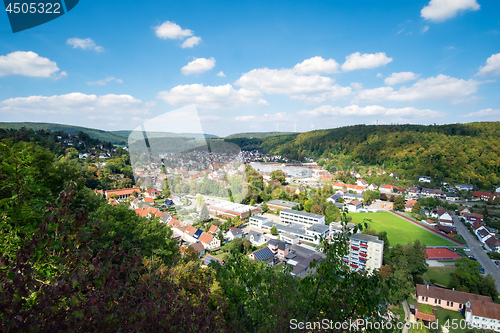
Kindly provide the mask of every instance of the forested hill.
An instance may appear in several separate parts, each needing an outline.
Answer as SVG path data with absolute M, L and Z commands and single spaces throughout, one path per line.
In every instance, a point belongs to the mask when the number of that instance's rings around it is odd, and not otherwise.
M 119 133 L 115 133 L 101 130 L 77 126 L 60 124 L 48 123 L 22 122 L 0 122 L 0 128 L 5 129 L 10 129 L 19 130 L 23 128 L 30 129 L 34 131 L 45 130 L 45 131 L 58 132 L 60 131 L 72 135 L 78 135 L 79 131 L 88 134 L 92 138 L 104 141 L 110 142 L 116 145 L 126 145 L 128 137 L 120 135 Z
M 301 160 L 305 157 L 323 158 L 328 159 L 327 166 L 333 167 L 339 160 L 349 160 L 365 166 L 383 166 L 388 170 L 397 172 L 408 179 L 421 175 L 437 176 L 452 182 L 468 182 L 470 176 L 471 182 L 485 188 L 499 184 L 500 164 L 499 150 L 500 146 L 500 122 L 476 122 L 478 123 L 438 125 L 359 125 L 326 130 L 319 130 L 297 134 L 262 139 L 261 150 L 265 153 L 283 155 L 295 160 Z

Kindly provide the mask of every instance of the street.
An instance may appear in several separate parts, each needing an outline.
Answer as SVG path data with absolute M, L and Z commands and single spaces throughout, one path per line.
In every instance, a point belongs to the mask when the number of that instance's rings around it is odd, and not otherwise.
M 497 288 L 500 292 L 500 270 L 492 260 L 488 256 L 482 245 L 475 235 L 470 232 L 459 217 L 453 215 L 454 223 L 457 228 L 458 233 L 463 236 L 468 245 L 470 252 L 477 260 L 485 270 L 485 274 L 491 274 L 495 280 Z

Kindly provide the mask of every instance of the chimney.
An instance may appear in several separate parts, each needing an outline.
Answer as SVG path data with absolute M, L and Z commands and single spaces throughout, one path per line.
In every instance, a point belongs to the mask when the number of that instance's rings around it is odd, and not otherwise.
M 429 289 L 429 285 L 427 283 L 426 287 L 427 285 L 427 291 Z

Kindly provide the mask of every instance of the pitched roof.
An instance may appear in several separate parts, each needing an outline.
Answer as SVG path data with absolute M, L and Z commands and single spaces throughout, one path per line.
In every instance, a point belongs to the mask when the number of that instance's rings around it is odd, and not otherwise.
M 203 245 L 204 244 L 202 244 L 198 242 L 199 243 L 194 243 L 189 245 L 189 247 L 193 248 L 196 252 L 200 253 L 204 251 L 205 249 Z
M 233 236 L 234 236 L 242 234 L 244 232 L 241 229 L 237 228 L 230 228 L 229 233 L 230 231 Z
M 482 301 L 480 300 L 470 300 L 470 305 L 473 315 L 485 318 L 495 319 L 500 320 L 500 304 Z
M 453 290 L 446 289 L 432 286 L 417 284 L 416 287 L 416 294 L 419 296 L 429 297 L 444 300 L 456 302 L 464 305 L 467 301 L 472 300 L 484 301 L 484 302 L 493 304 L 493 302 L 491 297 L 474 294 Z
M 491 237 L 487 239 L 485 243 L 489 248 L 496 247 L 500 247 L 500 240 L 497 240 L 499 239 L 495 237 Z
M 435 321 L 436 319 L 436 317 L 434 315 L 430 314 L 426 314 L 419 311 L 416 314 L 416 319 L 420 319 L 424 321 L 431 322 Z
M 209 233 L 204 233 L 200 236 L 199 240 L 201 240 L 199 241 L 205 244 L 209 244 L 212 240 L 213 239 L 213 235 Z
M 270 258 L 274 256 L 274 253 L 268 247 L 264 247 L 264 248 L 257 250 L 251 253 L 253 254 L 256 261 L 263 261 Z
M 198 229 L 192 226 L 193 225 L 188 225 L 185 232 L 189 235 L 191 236 L 195 236 L 194 235 Z
M 203 259 L 203 263 L 207 265 L 211 263 L 212 262 L 218 262 L 219 264 L 223 264 L 223 260 L 219 258 L 209 254 L 206 254 L 204 258 Z
M 209 232 L 215 233 L 219 229 L 218 226 L 214 225 L 212 225 L 209 230 Z

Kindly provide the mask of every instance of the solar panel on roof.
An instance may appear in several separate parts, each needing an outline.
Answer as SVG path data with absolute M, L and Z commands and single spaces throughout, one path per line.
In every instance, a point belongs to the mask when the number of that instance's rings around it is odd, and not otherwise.
M 255 257 L 256 257 L 258 261 L 262 261 L 274 256 L 274 253 L 267 247 L 266 247 L 253 253 Z

